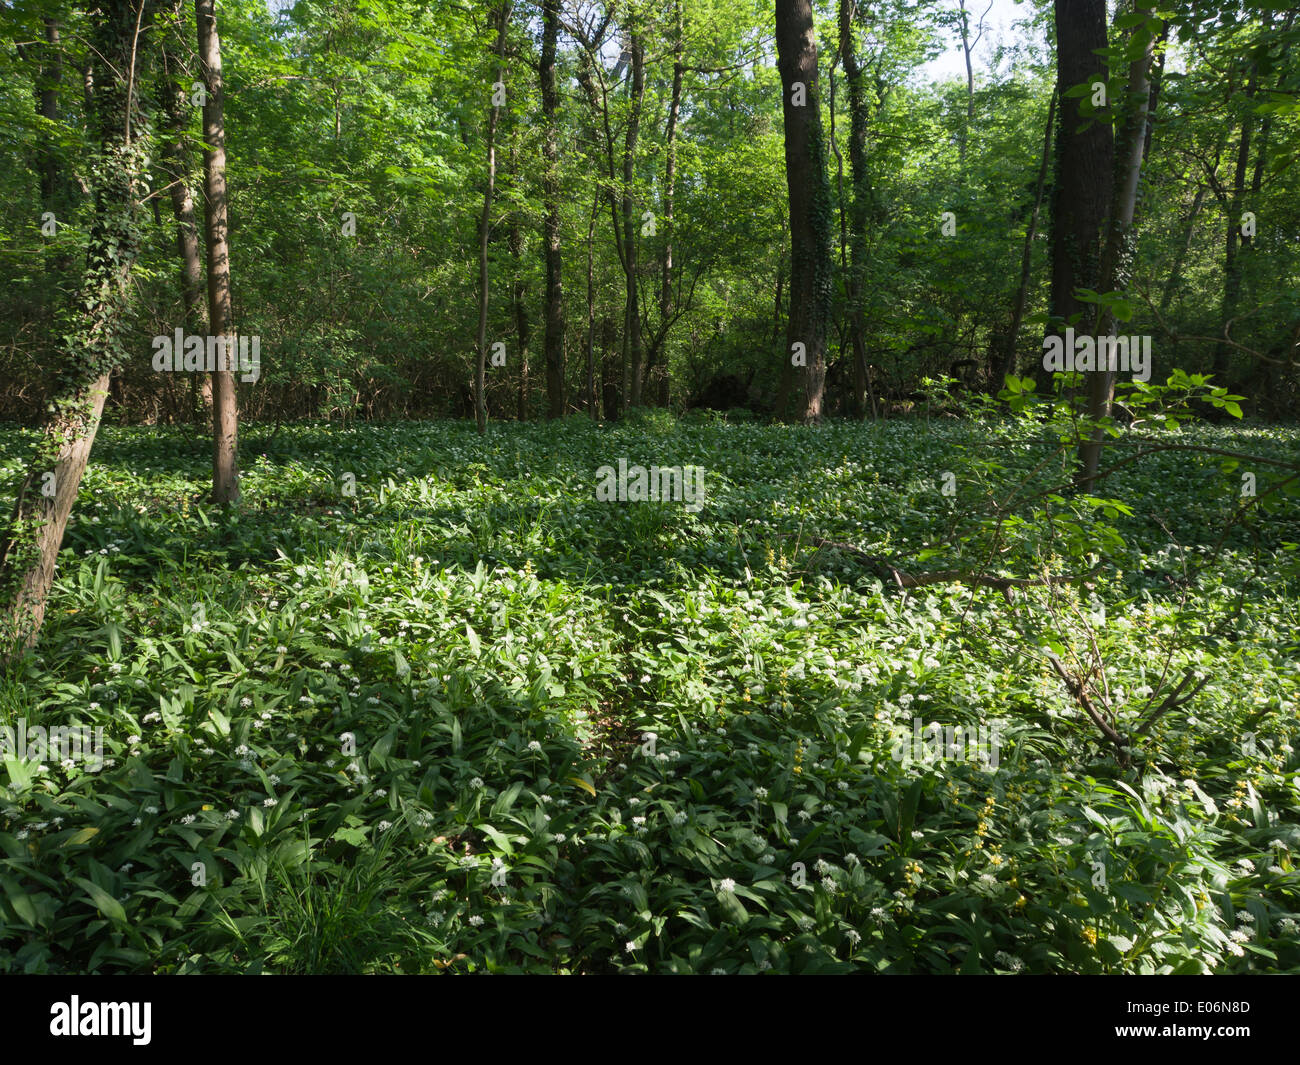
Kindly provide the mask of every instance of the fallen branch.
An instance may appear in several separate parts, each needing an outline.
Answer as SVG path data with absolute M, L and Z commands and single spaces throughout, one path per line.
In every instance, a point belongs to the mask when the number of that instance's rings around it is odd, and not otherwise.
M 863 561 L 881 580 L 892 580 L 901 590 L 947 583 L 957 583 L 997 589 L 1010 599 L 1009 590 L 1018 587 L 1042 586 L 1050 583 L 1068 583 L 1085 579 L 1097 573 L 1102 567 L 1100 562 L 1090 570 L 1080 574 L 1046 578 L 1023 578 L 1001 577 L 952 569 L 913 573 L 905 572 L 887 560 L 871 554 L 854 545 L 820 538 L 814 538 L 809 542 L 817 549 L 833 549 L 843 552 Z

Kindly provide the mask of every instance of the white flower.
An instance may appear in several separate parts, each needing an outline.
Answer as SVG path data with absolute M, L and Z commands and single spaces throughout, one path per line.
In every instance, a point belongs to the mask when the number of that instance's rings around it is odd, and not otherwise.
M 392 822 L 387 820 L 381 820 L 378 825 L 377 828 L 379 832 L 384 832 L 392 827 Z
M 539 741 L 533 740 L 528 743 L 527 748 L 529 751 L 540 752 L 542 748 Z
M 188 814 L 181 818 L 181 824 L 189 824 L 193 823 L 196 819 L 196 815 L 192 814 Z
M 476 776 L 470 780 L 469 787 L 476 789 L 481 789 L 484 785 L 482 778 Z
M 625 952 L 630 954 L 635 952 L 636 946 L 633 941 L 627 941 L 625 944 Z
M 473 915 L 468 918 L 469 924 L 475 927 L 481 926 L 484 922 L 484 918 L 479 915 Z
M 767 799 L 769 792 L 765 787 L 758 787 L 755 791 L 755 795 L 757 799 L 762 800 Z
M 736 885 L 735 881 L 730 878 L 723 878 L 718 885 L 718 890 L 723 893 L 733 893 L 735 889 Z
M 273 808 L 278 804 L 278 800 L 274 798 L 265 798 L 262 804 L 264 808 Z

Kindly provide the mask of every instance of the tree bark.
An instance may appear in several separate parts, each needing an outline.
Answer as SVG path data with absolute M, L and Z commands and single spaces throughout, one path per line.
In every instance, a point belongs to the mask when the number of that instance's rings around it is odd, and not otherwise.
M 596 421 L 599 417 L 599 408 L 596 392 L 594 364 L 595 303 L 594 278 L 594 239 L 596 222 L 600 207 L 601 191 L 597 186 L 593 199 L 592 210 L 587 238 L 587 269 L 586 273 L 587 307 L 586 350 L 586 388 L 588 412 L 591 418 Z
M 33 646 L 42 626 L 62 540 L 97 430 L 112 373 L 126 358 L 123 332 L 131 295 L 130 279 L 141 242 L 136 220 L 137 200 L 146 183 L 148 151 L 147 132 L 135 86 L 138 38 L 150 12 L 146 4 L 136 7 L 128 0 L 101 0 L 91 15 L 91 53 L 100 70 L 88 117 L 99 145 L 93 167 L 96 212 L 88 240 L 86 267 L 72 311 L 71 327 L 62 338 L 62 358 L 54 389 L 54 408 L 18 494 L 0 545 L 0 583 L 4 600 L 0 610 L 0 653 L 8 660 Z
M 233 318 L 229 254 L 223 85 L 220 46 L 215 14 L 215 0 L 195 0 L 200 71 L 206 94 L 203 110 L 204 139 L 205 213 L 209 329 L 219 352 L 224 348 L 228 361 L 236 358 L 236 342 Z M 213 452 L 213 502 L 225 507 L 237 502 L 240 494 L 237 455 L 238 421 L 235 375 L 229 361 L 226 369 L 212 370 Z
M 559 96 L 556 83 L 556 55 L 560 13 L 560 0 L 542 0 L 543 34 L 539 66 L 544 126 L 543 151 L 544 244 L 546 283 L 544 302 L 544 338 L 543 345 L 547 379 L 548 418 L 561 418 L 565 412 L 565 320 L 562 275 L 562 253 L 560 219 L 559 157 L 557 123 Z
M 1062 336 L 1065 327 L 1091 318 L 1090 307 L 1075 296 L 1078 288 L 1100 289 L 1097 281 L 1104 223 L 1113 185 L 1113 132 L 1103 113 L 1085 129 L 1080 98 L 1066 94 L 1077 85 L 1107 80 L 1105 61 L 1096 53 L 1107 46 L 1106 0 L 1055 0 L 1057 39 L 1057 93 L 1060 121 L 1056 142 L 1056 170 L 1051 206 L 1052 267 L 1051 290 L 1051 334 Z M 1050 392 L 1051 374 L 1039 366 L 1039 392 Z
M 1243 205 L 1255 118 L 1253 109 L 1257 88 L 1257 64 L 1252 64 L 1245 89 L 1247 105 L 1243 112 L 1230 201 L 1227 214 L 1224 255 L 1224 284 L 1220 308 L 1220 337 L 1213 354 L 1212 372 L 1215 384 L 1222 385 L 1227 370 L 1230 351 L 1226 336 L 1236 315 L 1240 298 L 1242 279 L 1238 253 L 1244 238 L 1241 233 Z
M 990 376 L 989 387 L 995 394 L 1007 376 L 1016 370 L 1016 351 L 1019 332 L 1027 302 L 1032 260 L 1032 247 L 1037 231 L 1037 226 L 1050 162 L 1052 137 L 1055 122 L 1056 96 L 1054 91 L 1050 101 L 1034 202 L 1023 248 L 1019 283 L 1013 308 L 1012 318 L 1001 362 Z
M 631 71 L 630 102 L 631 106 L 625 140 L 623 167 L 622 211 L 624 234 L 625 294 L 624 341 L 624 393 L 630 406 L 640 406 L 643 383 L 643 350 L 638 293 L 638 250 L 639 220 L 635 214 L 634 188 L 636 155 L 644 93 L 644 47 L 639 30 L 634 21 L 629 28 L 629 46 Z
M 489 296 L 488 246 L 496 176 L 495 137 L 499 116 L 495 87 L 492 92 L 486 136 L 487 169 L 483 204 L 478 230 L 479 256 L 479 309 L 476 339 L 476 360 L 474 382 L 474 401 L 477 430 L 481 434 L 486 433 L 487 417 L 486 397 L 487 323 Z M 497 6 L 492 16 L 497 28 L 497 37 L 493 52 L 497 61 L 497 81 L 504 81 L 504 56 L 510 8 L 509 0 Z
M 1149 32 L 1149 23 L 1135 28 L 1133 32 L 1146 37 L 1142 54 L 1131 62 L 1125 103 L 1127 112 L 1121 168 L 1114 186 L 1108 231 L 1099 271 L 1098 292 L 1106 293 L 1127 287 L 1132 256 L 1132 231 L 1150 116 L 1150 70 L 1157 35 Z M 1090 421 L 1095 422 L 1110 416 L 1117 372 L 1097 367 L 1089 376 L 1087 413 Z M 1089 492 L 1099 468 L 1103 436 L 1103 430 L 1097 426 L 1081 444 L 1079 451 L 1080 469 L 1075 483 Z M 1117 321 L 1113 307 L 1108 306 L 1097 314 L 1094 336 L 1115 336 Z M 1140 2 L 1135 6 L 1135 13 L 1150 15 L 1151 9 Z
M 853 10 L 856 0 L 839 0 L 839 42 L 849 100 L 850 135 L 848 144 L 852 193 L 849 209 L 849 241 L 850 261 L 847 286 L 850 305 L 850 324 L 854 366 L 854 390 L 855 412 L 858 417 L 865 417 L 869 406 L 872 416 L 876 417 L 876 403 L 867 360 L 865 342 L 866 329 L 862 305 L 866 258 L 866 233 L 870 220 L 875 215 L 873 190 L 866 156 L 868 117 L 863 71 L 857 56 L 853 27 Z
M 160 27 L 163 70 L 162 98 L 165 134 L 162 153 L 162 167 L 170 183 L 170 195 L 177 232 L 177 247 L 185 329 L 188 335 L 207 335 L 207 327 L 203 291 L 204 285 L 202 259 L 193 192 L 193 178 L 189 140 L 186 132 L 188 124 L 187 110 L 189 77 L 182 54 L 177 47 L 184 34 L 183 0 L 174 0 L 168 26 Z M 197 375 L 190 380 L 192 401 L 201 396 L 204 415 L 212 410 L 211 377 Z
M 820 112 L 817 51 L 811 0 L 776 0 L 776 41 L 783 92 L 784 139 L 791 236 L 790 306 L 782 388 L 777 413 L 784 414 L 789 401 L 793 375 L 788 374 L 795 344 L 804 344 L 802 417 L 805 422 L 821 421 L 825 380 L 827 333 L 833 292 L 831 250 L 832 206 Z
M 529 350 L 531 338 L 531 326 L 527 305 L 527 292 L 522 271 L 522 255 L 524 248 L 524 239 L 517 218 L 510 223 L 509 242 L 515 273 L 512 290 L 512 300 L 515 319 L 520 373 L 517 403 L 517 419 L 522 422 L 528 420 L 530 387 L 529 376 Z

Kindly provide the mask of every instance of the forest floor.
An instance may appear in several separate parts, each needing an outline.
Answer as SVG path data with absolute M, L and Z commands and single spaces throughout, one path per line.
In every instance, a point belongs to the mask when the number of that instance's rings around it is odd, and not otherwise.
M 0 761 L 0 971 L 274 972 L 603 971 L 1175 972 L 1300 971 L 1300 571 L 1300 504 L 1290 496 L 1219 535 L 1241 500 L 1242 473 L 1217 456 L 1168 450 L 1127 466 L 1106 481 L 1107 504 L 1053 492 L 1052 441 L 1028 429 L 921 420 L 799 428 L 650 414 L 618 424 L 494 424 L 482 439 L 465 423 L 243 428 L 243 505 L 226 515 L 203 503 L 211 452 L 200 429 L 102 428 L 69 531 L 39 648 L 0 680 L 0 726 L 100 726 L 105 760 Z M 596 491 L 623 458 L 628 466 L 700 468 L 701 501 L 600 502 Z M 1300 430 L 1239 426 L 1166 433 L 1165 438 L 1265 456 L 1295 456 Z M 1122 755 L 1106 741 L 1048 657 L 1085 676 L 1092 704 L 1134 740 Z M 909 574 L 941 569 L 1042 581 L 998 589 L 960 580 L 902 589 L 887 567 Z M 1046 493 L 995 526 L 980 523 L 1026 479 Z M 33 434 L 0 433 L 4 474 L 17 477 Z M 1186 702 L 1164 702 L 1187 668 Z

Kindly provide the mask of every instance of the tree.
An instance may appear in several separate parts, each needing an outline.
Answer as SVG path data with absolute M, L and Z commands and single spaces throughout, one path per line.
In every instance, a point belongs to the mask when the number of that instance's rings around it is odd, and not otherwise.
M 95 57 L 95 84 L 89 117 L 97 134 L 98 150 L 92 166 L 95 212 L 87 248 L 86 266 L 62 341 L 52 412 L 23 483 L 0 544 L 0 588 L 4 588 L 0 617 L 0 643 L 7 658 L 34 645 L 45 615 L 62 539 L 97 431 L 111 375 L 126 357 L 123 332 L 131 295 L 132 272 L 140 247 L 136 202 L 145 184 L 149 151 L 147 116 L 142 112 L 136 81 L 139 37 L 152 12 L 147 1 L 135 6 L 128 0 L 101 0 L 92 16 L 92 53 Z
M 817 47 L 810 0 L 776 0 L 776 40 L 783 95 L 784 139 L 791 240 L 790 305 L 787 333 L 787 353 L 777 411 L 783 413 L 788 406 L 796 360 L 802 355 L 804 395 L 802 417 L 807 422 L 821 419 L 826 370 L 826 346 L 832 296 L 831 235 L 832 209 L 818 94 Z
M 178 49 L 184 30 L 184 0 L 174 0 L 167 25 L 161 27 L 162 85 L 160 95 L 165 119 L 162 158 L 163 170 L 169 181 L 170 197 L 176 226 L 184 320 L 187 333 L 191 335 L 206 335 L 207 329 L 203 293 L 204 277 L 194 201 L 186 109 L 188 78 L 183 56 Z M 202 377 L 202 398 L 205 411 L 212 407 L 211 377 Z M 191 378 L 191 387 L 198 378 Z
M 496 174 L 495 141 L 500 109 L 504 95 L 504 59 L 511 4 L 506 0 L 493 9 L 492 19 L 497 31 L 493 51 L 496 61 L 496 79 L 492 87 L 485 140 L 487 163 L 483 203 L 478 230 L 479 256 L 479 312 L 476 339 L 476 364 L 474 382 L 474 399 L 477 429 L 480 434 L 485 433 L 487 421 L 486 392 L 487 325 L 490 284 L 488 258 L 488 249 Z
M 866 156 L 868 118 L 863 69 L 858 57 L 854 33 L 855 0 L 839 0 L 839 48 L 849 95 L 849 157 L 852 194 L 847 214 L 849 268 L 847 282 L 849 305 L 849 323 L 854 363 L 854 408 L 857 416 L 864 417 L 869 403 L 874 416 L 875 398 L 869 376 L 865 344 L 865 324 L 862 306 L 866 251 L 866 229 L 873 213 L 873 196 Z
M 236 388 L 233 367 L 237 349 L 233 318 L 228 236 L 224 102 L 220 43 L 215 14 L 215 0 L 195 0 L 200 72 L 205 94 L 203 107 L 205 216 L 209 329 L 218 352 L 224 351 L 228 360 L 224 370 L 219 363 L 212 371 L 213 453 L 213 502 L 225 506 L 237 502 L 240 494 L 237 458 L 238 416 Z
M 1145 153 L 1151 96 L 1149 74 L 1157 34 L 1150 9 L 1138 3 L 1133 14 L 1144 17 L 1133 30 L 1135 41 L 1140 50 L 1131 62 L 1124 104 L 1123 151 L 1113 190 L 1106 241 L 1099 270 L 1098 291 L 1106 295 L 1114 289 L 1126 287 L 1131 269 L 1132 233 L 1143 161 Z M 1097 423 L 1110 416 L 1117 372 L 1101 366 L 1101 348 L 1098 344 L 1098 367 L 1089 375 L 1087 414 L 1094 426 L 1078 452 L 1081 466 L 1076 483 L 1089 489 L 1099 470 L 1103 430 Z M 1099 305 L 1094 332 L 1095 337 L 1114 337 L 1118 318 L 1114 301 Z
M 1079 324 L 1091 310 L 1077 295 L 1079 288 L 1096 289 L 1104 222 L 1113 184 L 1113 131 L 1093 104 L 1098 85 L 1104 87 L 1108 76 L 1099 54 L 1107 48 L 1106 0 L 1055 0 L 1059 114 L 1053 194 L 1051 200 L 1051 243 L 1052 265 L 1050 314 L 1052 334 L 1060 336 L 1066 326 Z M 1045 370 L 1040 381 L 1051 381 Z
M 543 174 L 544 224 L 543 243 L 545 262 L 544 325 L 543 351 L 546 370 L 548 418 L 563 417 L 566 405 L 565 388 L 565 321 L 563 283 L 557 116 L 559 97 L 556 81 L 556 58 L 560 13 L 560 0 L 542 0 L 543 32 L 539 69 L 543 114 Z

